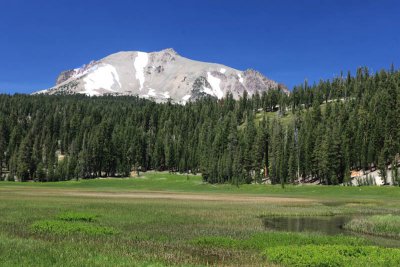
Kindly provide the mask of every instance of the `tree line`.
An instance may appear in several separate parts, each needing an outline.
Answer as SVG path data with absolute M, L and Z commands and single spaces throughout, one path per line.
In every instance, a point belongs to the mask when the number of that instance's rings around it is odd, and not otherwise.
M 349 74 L 310 85 L 306 82 L 294 88 L 289 95 L 278 89 L 249 95 L 245 92 L 237 101 L 229 94 L 220 101 L 209 96 L 183 106 L 171 103 L 158 103 L 136 97 L 105 97 L 29 95 L 0 95 L 0 179 L 27 181 L 55 181 L 106 176 L 129 176 L 132 171 L 155 170 L 188 173 L 201 173 L 205 181 L 212 183 L 260 183 L 267 180 L 274 184 L 296 183 L 300 181 L 319 181 L 325 184 L 349 183 L 351 170 L 365 170 L 378 168 L 386 180 L 386 169 L 398 165 L 400 158 L 400 73 L 393 68 L 371 74 L 367 68 L 359 68 L 354 76 Z M 400 181 L 397 171 L 393 176 Z

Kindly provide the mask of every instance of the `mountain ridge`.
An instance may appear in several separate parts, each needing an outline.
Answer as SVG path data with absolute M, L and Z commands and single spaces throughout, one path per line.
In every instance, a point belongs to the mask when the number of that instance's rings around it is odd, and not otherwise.
M 163 50 L 154 52 L 128 51 L 121 51 L 107 56 L 99 60 L 88 63 L 79 68 L 64 71 L 57 77 L 55 86 L 48 89 L 39 91 L 33 94 L 85 94 L 89 96 L 114 95 L 133 95 L 154 100 L 158 102 L 164 102 L 170 100 L 174 102 L 184 104 L 189 101 L 193 101 L 203 96 L 209 95 L 220 99 L 230 92 L 236 100 L 246 91 L 251 95 L 258 91 L 259 93 L 270 90 L 279 89 L 288 94 L 288 89 L 269 79 L 259 72 L 252 69 L 241 71 L 222 64 L 198 61 L 183 57 L 172 48 L 168 48 Z

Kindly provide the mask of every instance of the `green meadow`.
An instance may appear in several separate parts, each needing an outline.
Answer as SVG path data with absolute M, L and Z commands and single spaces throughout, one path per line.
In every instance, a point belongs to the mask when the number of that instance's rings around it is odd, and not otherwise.
M 214 185 L 203 183 L 200 176 L 163 173 L 142 173 L 139 178 L 82 180 L 50 183 L 24 183 L 0 182 L 0 266 L 215 266 L 396 266 L 400 265 L 400 249 L 392 235 L 383 235 L 381 231 L 392 232 L 399 229 L 400 201 L 400 188 L 392 187 L 297 186 L 245 185 L 237 187 L 230 185 Z M 331 235 L 321 232 L 298 232 L 278 231 L 266 228 L 263 222 L 263 218 L 279 216 L 321 216 L 329 218 L 338 215 L 358 215 L 363 222 L 352 220 L 345 226 L 350 229 L 342 234 Z M 374 236 L 385 236 L 391 245 L 375 241 Z M 362 232 L 368 223 L 379 225 Z

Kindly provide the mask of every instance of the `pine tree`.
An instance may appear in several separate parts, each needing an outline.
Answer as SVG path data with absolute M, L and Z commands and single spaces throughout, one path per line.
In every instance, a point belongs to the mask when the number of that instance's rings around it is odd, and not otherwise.
M 18 152 L 17 167 L 17 177 L 22 181 L 26 181 L 32 178 L 32 171 L 31 167 L 32 163 L 32 150 L 31 139 L 29 135 L 27 135 L 22 141 L 19 148 Z
M 5 130 L 3 124 L 3 122 L 0 118 L 0 180 L 2 180 L 3 176 L 3 170 L 6 152 L 6 145 L 5 134 L 6 136 Z
M 255 127 L 254 120 L 253 116 L 251 116 L 246 119 L 246 127 L 244 131 L 244 143 L 243 156 L 244 154 L 243 162 L 244 166 L 243 167 L 245 171 L 245 182 L 247 183 L 251 183 L 253 179 L 254 162 L 254 151 L 253 151 L 256 134 L 257 132 Z
M 386 184 L 387 184 L 387 171 L 386 160 L 384 154 L 384 150 L 382 150 L 379 156 L 378 165 L 379 173 L 381 177 L 383 183 Z
M 35 179 L 37 179 L 37 181 L 42 182 L 46 181 L 46 171 L 45 171 L 43 163 L 40 162 L 37 166 L 35 174 Z

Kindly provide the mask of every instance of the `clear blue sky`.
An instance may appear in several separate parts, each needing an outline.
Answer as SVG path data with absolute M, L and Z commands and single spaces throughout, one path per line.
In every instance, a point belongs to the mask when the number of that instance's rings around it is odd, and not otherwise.
M 347 1 L 305 0 L 282 1 L 188 0 L 140 1 L 46 0 L 0 0 L 0 93 L 27 93 L 52 86 L 58 74 L 63 70 L 81 66 L 93 59 L 99 59 L 117 51 L 126 50 L 154 51 L 172 47 L 183 56 L 202 61 L 221 63 L 241 70 L 252 68 L 279 82 L 285 83 L 290 89 L 306 79 L 311 82 L 324 78 L 331 78 L 343 71 L 354 70 L 359 66 L 367 66 L 374 71 L 389 67 L 392 62 L 396 68 L 400 66 L 400 1 L 380 0 Z

